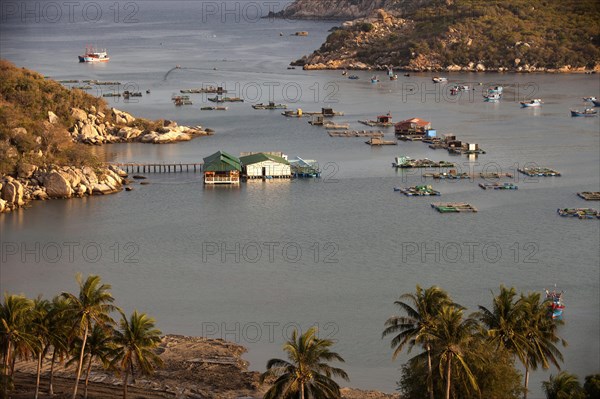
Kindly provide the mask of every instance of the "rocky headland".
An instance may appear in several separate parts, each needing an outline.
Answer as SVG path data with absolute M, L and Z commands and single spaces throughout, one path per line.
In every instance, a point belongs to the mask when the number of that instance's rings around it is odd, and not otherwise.
M 600 19 L 600 8 L 592 2 L 547 4 L 540 0 L 473 3 L 467 0 L 434 1 L 378 0 L 374 1 L 352 0 L 297 0 L 276 16 L 293 19 L 340 19 L 346 21 L 334 29 L 320 49 L 291 63 L 308 69 L 385 69 L 392 66 L 396 69 L 409 71 L 480 72 L 524 72 L 591 73 L 600 72 L 600 26 L 593 21 Z

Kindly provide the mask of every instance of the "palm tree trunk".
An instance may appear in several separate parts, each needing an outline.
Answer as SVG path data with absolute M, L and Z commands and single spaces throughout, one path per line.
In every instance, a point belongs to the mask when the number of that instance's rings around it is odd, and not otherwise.
M 526 362 L 525 369 L 525 378 L 524 395 L 524 399 L 527 399 L 528 391 L 529 374 L 529 366 L 528 362 Z
M 452 356 L 448 355 L 447 366 L 447 372 L 446 391 L 446 399 L 450 399 L 451 376 L 451 357 Z
M 125 367 L 125 370 L 123 382 L 123 399 L 127 399 L 127 387 L 128 375 L 129 371 L 127 367 Z
M 432 370 L 431 349 L 430 345 L 428 343 L 426 347 L 428 359 L 428 379 L 427 384 L 429 393 L 429 397 L 430 399 L 434 399 L 433 385 Z
M 304 383 L 301 383 L 300 388 L 300 399 L 304 399 L 305 394 L 304 389 L 305 391 Z
M 11 343 L 11 339 L 10 334 L 7 340 L 7 345 L 4 356 L 4 369 L 3 371 L 5 378 L 3 390 L 3 398 L 7 398 L 8 396 L 9 374 L 10 353 Z
M 55 361 L 56 357 L 56 348 L 54 348 L 51 362 L 50 376 L 49 387 L 49 395 L 53 396 L 54 394 L 53 389 L 53 385 L 54 373 L 53 375 Z
M 85 349 L 87 339 L 88 329 L 88 325 L 87 321 L 86 321 L 81 350 L 80 355 L 80 359 L 79 359 L 77 371 L 75 383 L 73 392 L 72 399 L 76 399 L 79 380 L 81 376 L 81 374 Z
M 38 399 L 39 395 L 40 379 L 41 372 L 42 358 L 42 351 L 39 351 L 38 355 L 37 364 L 36 383 L 36 387 L 35 392 L 34 399 Z
M 89 378 L 92 362 L 92 356 L 90 353 L 88 364 L 86 371 L 85 383 L 84 394 L 84 399 L 87 399 L 88 385 Z

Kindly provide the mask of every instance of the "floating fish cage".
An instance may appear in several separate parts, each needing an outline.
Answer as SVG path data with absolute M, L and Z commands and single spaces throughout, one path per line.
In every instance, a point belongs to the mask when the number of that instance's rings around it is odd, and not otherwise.
M 419 185 L 411 187 L 394 189 L 400 192 L 406 196 L 440 196 L 441 194 L 440 192 L 435 190 L 429 185 Z
M 600 211 L 590 208 L 559 208 L 557 211 L 558 214 L 563 217 L 576 217 L 580 219 L 600 219 Z
M 531 177 L 538 176 L 542 177 L 555 176 L 561 176 L 561 173 L 557 171 L 547 168 L 539 167 L 535 167 L 533 168 L 522 168 L 518 169 L 519 172 Z
M 518 186 L 512 183 L 505 183 L 479 183 L 479 187 L 480 187 L 485 190 L 491 189 L 496 190 L 517 190 Z
M 458 213 L 469 212 L 473 213 L 478 212 L 476 208 L 470 204 L 466 203 L 432 203 L 431 206 L 439 212 L 442 213 Z
M 577 193 L 577 194 L 579 197 L 589 201 L 600 201 L 600 192 L 579 192 L 581 193 Z

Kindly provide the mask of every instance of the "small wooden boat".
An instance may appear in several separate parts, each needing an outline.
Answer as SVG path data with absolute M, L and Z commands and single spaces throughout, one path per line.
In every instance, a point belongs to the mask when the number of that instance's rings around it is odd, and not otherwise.
M 348 77 L 348 79 L 353 80 L 357 80 L 360 78 L 356 75 L 352 75 Z
M 600 101 L 594 99 L 593 101 L 592 99 L 592 102 L 595 108 L 596 107 L 600 107 Z
M 590 102 L 597 101 L 597 98 L 592 96 L 590 97 L 584 97 L 583 100 L 585 102 Z
M 525 108 L 530 107 L 540 107 L 543 103 L 541 99 L 533 99 L 529 101 L 521 101 L 520 103 L 521 107 Z
M 389 76 L 389 79 L 392 81 L 394 81 L 398 79 L 398 75 L 397 74 L 393 74 L 395 75 Z
M 372 78 L 371 76 L 371 83 L 376 83 L 380 82 L 379 78 L 377 76 L 373 76 Z
M 484 101 L 491 102 L 495 102 L 500 100 L 501 96 L 499 93 L 489 93 L 483 95 L 484 99 Z
M 227 111 L 228 109 L 228 107 L 220 106 L 209 106 L 205 107 L 202 107 L 201 110 L 204 111 Z
M 581 117 L 579 116 L 588 117 L 598 116 L 598 111 L 594 109 L 590 108 L 588 108 L 583 111 L 575 110 L 571 109 L 570 112 L 572 117 Z
M 447 82 L 447 78 L 443 77 L 436 77 L 438 76 L 434 77 L 433 76 L 432 81 L 435 83 L 443 83 Z

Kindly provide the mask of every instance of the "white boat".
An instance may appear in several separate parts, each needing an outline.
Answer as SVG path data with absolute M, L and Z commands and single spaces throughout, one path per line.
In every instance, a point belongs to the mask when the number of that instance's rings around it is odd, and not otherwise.
M 541 99 L 533 99 L 529 101 L 520 101 L 521 107 L 540 107 L 543 103 Z
M 483 95 L 483 96 L 485 100 L 483 101 L 486 101 L 491 102 L 500 100 L 501 96 L 499 93 L 490 93 Z
M 433 77 L 432 80 L 434 83 L 443 83 L 448 81 L 447 78 L 443 77 Z
M 592 96 L 590 97 L 584 97 L 583 100 L 585 102 L 590 102 L 597 101 L 597 98 Z
M 88 46 L 85 50 L 85 54 L 78 56 L 80 62 L 92 63 L 101 62 L 108 62 L 110 59 L 105 49 L 101 51 Z

